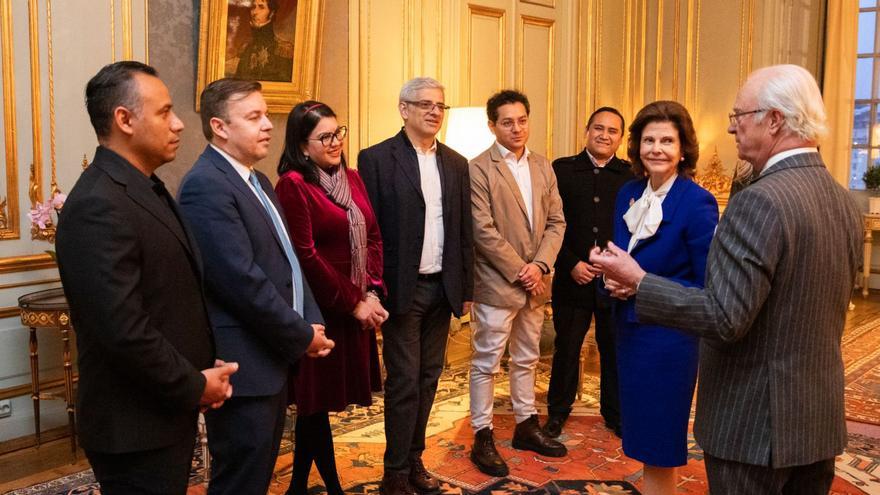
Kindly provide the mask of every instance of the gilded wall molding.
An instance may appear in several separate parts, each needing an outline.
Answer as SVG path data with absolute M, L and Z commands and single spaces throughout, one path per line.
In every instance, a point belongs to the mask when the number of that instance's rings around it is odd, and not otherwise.
M 548 71 L 547 78 L 548 92 L 546 104 L 547 112 L 546 148 L 545 155 L 552 156 L 554 109 L 554 88 L 555 82 L 554 73 L 555 25 L 555 20 L 525 15 L 521 15 L 519 19 L 519 30 L 516 49 L 517 70 L 516 85 L 519 89 L 524 89 L 524 70 L 525 66 L 524 53 L 525 27 L 528 25 L 548 29 L 548 44 L 547 51 Z
M 39 14 L 37 0 L 28 0 L 30 59 L 31 105 L 32 129 L 32 166 L 30 180 L 30 198 L 33 204 L 42 201 L 42 167 L 43 163 L 42 154 L 42 111 L 41 78 L 39 48 L 39 32 L 38 28 Z
M 672 72 L 672 94 L 673 99 L 679 99 L 679 83 L 680 61 L 680 43 L 681 21 L 681 0 L 675 0 L 674 9 L 673 29 Z
M 38 279 L 4 284 L 0 284 L 0 290 L 10 289 L 15 288 L 27 287 L 39 285 L 46 285 L 52 283 L 57 283 L 61 282 L 61 279 L 57 277 L 52 277 L 54 278 Z
M 0 274 L 12 273 L 53 268 L 57 266 L 53 258 L 48 254 L 38 254 L 36 255 L 28 255 L 0 258 Z
M 144 63 L 149 64 L 149 0 L 144 0 Z
M 657 32 L 656 37 L 655 63 L 654 92 L 654 100 L 659 100 L 661 96 L 661 75 L 663 66 L 662 62 L 663 58 L 664 12 L 664 0 L 657 0 L 657 19 L 656 28 Z
M 116 43 L 115 26 L 116 22 L 115 5 L 115 0 L 109 0 L 110 31 L 110 47 L 111 63 L 116 62 Z
M 0 201 L 0 210 L 5 220 L 0 228 L 0 239 L 20 239 L 19 220 L 18 170 L 18 161 L 16 137 L 15 83 L 14 76 L 12 10 L 12 0 L 0 0 L 0 39 L 2 39 L 2 49 L 0 49 L 0 65 L 2 65 L 3 107 L 4 140 L 6 167 L 6 197 Z
M 133 60 L 132 34 L 132 0 L 121 0 L 122 33 L 123 55 L 123 60 Z
M 685 87 L 685 105 L 689 110 L 693 119 L 697 120 L 697 96 L 699 89 L 699 49 L 700 27 L 700 16 L 701 0 L 688 0 L 687 45 Z

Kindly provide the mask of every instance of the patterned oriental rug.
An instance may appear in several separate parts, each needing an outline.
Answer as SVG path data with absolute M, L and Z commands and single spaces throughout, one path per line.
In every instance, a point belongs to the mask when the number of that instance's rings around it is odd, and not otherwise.
M 547 458 L 528 452 L 511 449 L 510 442 L 514 426 L 506 379 L 499 379 L 496 386 L 495 425 L 499 451 L 512 468 L 508 478 L 493 478 L 478 472 L 468 459 L 473 437 L 468 418 L 467 367 L 458 365 L 444 373 L 429 426 L 427 446 L 423 459 L 427 468 L 442 480 L 444 494 L 470 494 L 503 495 L 516 493 L 535 494 L 637 495 L 641 484 L 641 464 L 623 455 L 620 441 L 603 424 L 597 410 L 598 379 L 588 375 L 583 400 L 578 402 L 561 438 L 570 450 L 565 458 Z M 347 493 L 356 494 L 378 493 L 384 448 L 383 411 L 382 398 L 380 394 L 370 408 L 353 408 L 332 417 L 338 466 L 342 483 Z M 847 451 L 836 460 L 837 475 L 832 486 L 832 494 L 880 494 L 880 439 L 851 434 Z M 100 493 L 90 469 L 82 472 L 11 492 L 15 495 L 79 495 Z M 707 494 L 707 485 L 701 451 L 690 436 L 688 464 L 679 471 L 679 494 Z M 268 493 L 283 495 L 290 481 L 291 443 L 286 437 L 276 465 L 276 475 Z M 206 494 L 204 462 L 198 451 L 191 477 L 190 495 Z M 549 365 L 543 362 L 538 373 L 539 402 L 545 399 L 549 375 Z M 310 478 L 310 493 L 324 493 L 322 481 L 314 468 Z
M 864 321 L 848 321 L 848 329 L 843 336 L 842 344 L 845 378 L 845 399 L 847 419 L 864 423 L 880 425 L 880 318 L 867 317 Z

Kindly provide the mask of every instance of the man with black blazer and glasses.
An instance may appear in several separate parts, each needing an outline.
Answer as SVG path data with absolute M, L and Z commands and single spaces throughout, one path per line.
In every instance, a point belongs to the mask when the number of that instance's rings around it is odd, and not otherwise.
M 196 434 L 198 409 L 219 408 L 231 395 L 230 375 L 237 371 L 237 364 L 215 361 L 214 342 L 202 292 L 203 274 L 199 251 L 172 198 L 154 171 L 175 157 L 183 125 L 173 111 L 169 92 L 152 67 L 131 60 L 104 66 L 86 85 L 86 106 L 99 143 L 92 163 L 82 174 L 66 200 L 57 231 L 58 265 L 77 338 L 79 379 L 76 408 L 80 442 L 104 494 L 182 494 L 186 493 Z
M 616 108 L 600 107 L 588 119 L 586 130 L 586 145 L 583 151 L 575 156 L 560 158 L 552 162 L 567 223 L 562 245 L 556 260 L 552 289 L 553 318 L 556 335 L 548 396 L 548 419 L 544 429 L 549 437 L 558 437 L 570 412 L 577 392 L 580 352 L 591 321 L 595 317 L 595 337 L 600 357 L 600 412 L 607 427 L 620 437 L 620 418 L 616 355 L 615 329 L 612 320 L 610 297 L 597 289 L 601 283 L 600 272 L 588 262 L 589 250 L 595 246 L 604 246 L 612 237 L 614 207 L 618 190 L 633 177 L 629 162 L 616 157 L 624 133 L 624 118 Z
M 390 317 L 383 326 L 383 354 L 387 375 L 385 386 L 385 429 L 386 435 L 385 468 L 381 489 L 386 495 L 439 492 L 439 481 L 424 468 L 421 457 L 425 447 L 425 432 L 443 364 L 451 314 L 460 316 L 469 312 L 473 291 L 473 255 L 470 183 L 466 159 L 435 139 L 447 109 L 443 86 L 435 79 L 420 77 L 406 82 L 400 92 L 398 108 L 405 125 L 396 136 L 359 152 L 358 166 L 380 226 L 384 250 L 384 279 L 388 293 L 386 304 Z

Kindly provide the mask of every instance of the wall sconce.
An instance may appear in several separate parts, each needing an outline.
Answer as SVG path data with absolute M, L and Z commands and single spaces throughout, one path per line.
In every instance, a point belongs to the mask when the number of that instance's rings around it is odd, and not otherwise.
M 486 150 L 496 139 L 489 129 L 487 123 L 488 119 L 484 107 L 456 107 L 449 110 L 445 140 L 445 144 L 470 160 Z

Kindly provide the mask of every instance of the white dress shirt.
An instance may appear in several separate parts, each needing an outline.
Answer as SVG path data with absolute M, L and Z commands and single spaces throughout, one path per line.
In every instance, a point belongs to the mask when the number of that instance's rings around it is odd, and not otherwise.
M 442 191 L 436 153 L 437 145 L 436 139 L 431 148 L 424 150 L 414 146 L 417 155 L 419 168 L 421 189 L 425 204 L 425 229 L 419 269 L 419 274 L 430 274 L 440 272 L 442 268 L 442 260 L 444 241 L 444 232 L 442 202 Z
M 528 159 L 530 152 L 527 147 L 521 157 L 518 161 L 515 154 L 496 141 L 496 145 L 516 181 L 526 207 L 530 229 L 533 229 L 533 198 L 531 177 L 529 168 Z
M 263 203 L 258 193 L 249 179 L 253 169 L 244 165 L 223 150 L 213 144 L 209 145 L 220 154 L 232 165 L 234 169 L 253 193 L 261 206 Z M 275 215 L 278 219 L 282 219 L 278 211 L 272 201 L 269 201 L 269 205 L 272 210 L 271 214 Z M 284 235 L 287 235 L 289 241 L 289 234 L 285 230 Z M 283 220 L 281 225 L 284 225 Z

